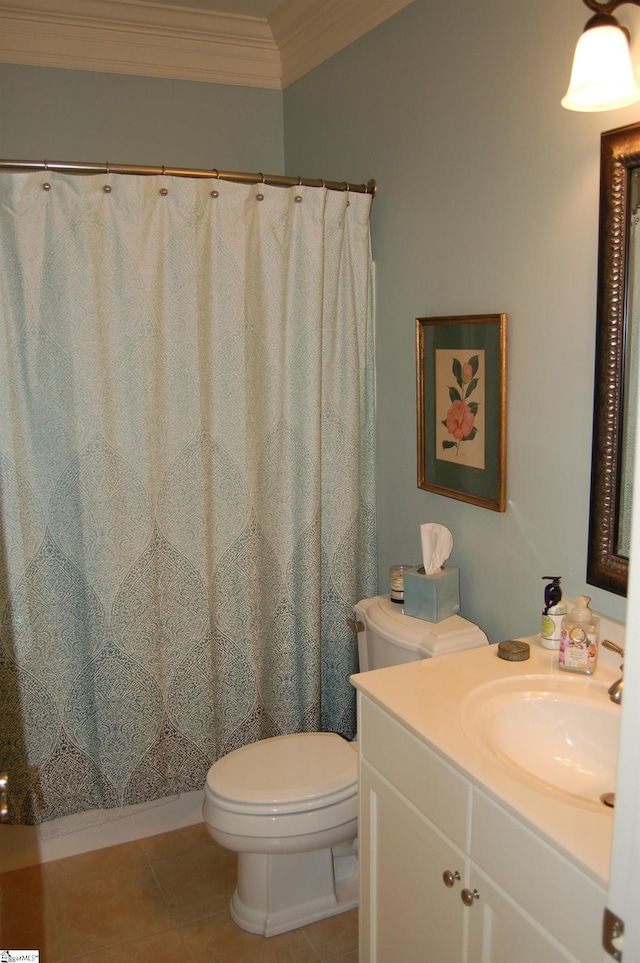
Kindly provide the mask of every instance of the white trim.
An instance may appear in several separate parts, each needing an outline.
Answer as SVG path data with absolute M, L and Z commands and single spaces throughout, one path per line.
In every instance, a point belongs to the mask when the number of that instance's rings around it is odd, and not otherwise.
M 403 8 L 413 0 L 352 0 L 348 3 L 343 0 L 286 0 L 275 12 L 269 21 L 279 48 L 282 65 L 283 88 L 287 86 L 351 43 L 371 30 Z
M 201 790 L 121 809 L 85 812 L 51 821 L 37 826 L 9 825 L 0 827 L 0 873 L 100 849 L 167 832 L 203 822 L 202 809 L 204 794 Z
M 407 5 L 411 0 L 293 0 L 285 0 L 270 19 L 214 12 L 202 9 L 176 7 L 145 0 L 0 0 L 0 62 L 57 67 L 281 89 Z
M 88 70 L 280 89 L 280 56 L 267 21 L 163 6 L 159 4 L 123 2 L 116 0 L 84 0 L 82 13 L 77 10 L 78 0 L 56 0 L 56 4 L 47 5 L 47 0 L 30 0 L 29 5 L 18 8 L 8 0 L 0 0 L 0 60 L 5 62 Z
M 627 637 L 632 640 L 624 655 L 624 683 L 621 710 L 620 736 L 609 889 L 607 906 L 624 924 L 622 955 L 624 961 L 640 960 L 640 919 L 637 896 L 640 885 L 640 823 L 638 819 L 640 808 L 640 743 L 638 739 L 640 728 L 640 646 L 637 641 L 640 627 L 640 460 L 636 458 L 634 468 L 634 493 L 632 509 L 631 550 L 627 594 Z M 640 418 L 636 418 L 636 452 L 640 441 Z

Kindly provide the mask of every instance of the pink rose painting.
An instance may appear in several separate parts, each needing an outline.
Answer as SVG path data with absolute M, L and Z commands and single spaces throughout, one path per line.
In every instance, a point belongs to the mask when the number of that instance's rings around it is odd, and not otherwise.
M 437 415 L 439 439 L 437 457 L 476 467 L 484 467 L 484 439 L 478 436 L 484 425 L 482 402 L 484 398 L 484 387 L 482 383 L 484 352 L 471 352 L 467 355 L 462 355 L 458 352 L 437 351 L 438 361 L 439 398 Z
M 475 413 L 473 408 L 463 400 L 456 399 L 453 402 L 447 414 L 445 424 L 448 431 L 458 443 L 462 440 L 473 437 L 476 430 L 474 427 Z M 450 441 L 444 441 L 442 447 L 452 447 L 454 443 Z

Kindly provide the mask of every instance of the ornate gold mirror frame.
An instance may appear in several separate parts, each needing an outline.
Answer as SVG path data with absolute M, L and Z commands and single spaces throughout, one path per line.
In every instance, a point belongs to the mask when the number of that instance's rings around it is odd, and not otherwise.
M 635 379 L 629 375 L 635 352 L 631 350 L 634 331 L 633 288 L 633 264 L 630 255 L 630 229 L 633 212 L 632 188 L 635 171 L 640 171 L 640 123 L 603 133 L 601 139 L 600 206 L 595 376 L 590 510 L 587 569 L 587 583 L 621 595 L 627 595 L 628 549 L 625 533 L 628 528 L 629 505 L 625 501 L 625 490 L 631 483 L 635 413 Z M 637 278 L 636 297 L 640 300 L 640 278 Z

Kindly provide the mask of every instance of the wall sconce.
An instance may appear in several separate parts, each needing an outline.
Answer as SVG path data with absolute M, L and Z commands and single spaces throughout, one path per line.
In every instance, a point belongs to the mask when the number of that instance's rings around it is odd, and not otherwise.
M 630 56 L 628 31 L 620 25 L 611 13 L 625 2 L 640 6 L 640 0 L 610 0 L 600 3 L 595 0 L 583 0 L 587 7 L 596 13 L 587 23 L 576 47 L 569 88 L 561 103 L 566 109 L 578 111 L 591 112 L 615 109 L 640 101 L 640 89 L 637 84 Z

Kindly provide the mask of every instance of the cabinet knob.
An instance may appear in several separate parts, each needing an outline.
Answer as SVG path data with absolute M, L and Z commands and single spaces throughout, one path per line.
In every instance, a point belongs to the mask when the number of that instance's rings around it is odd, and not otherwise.
M 480 895 L 477 889 L 471 890 L 465 888 L 460 892 L 461 899 L 465 906 L 469 907 L 473 905 L 474 901 L 480 898 Z
M 460 880 L 460 875 L 458 871 L 453 871 L 447 870 L 443 872 L 443 879 L 445 886 L 450 888 L 454 886 L 455 882 Z

